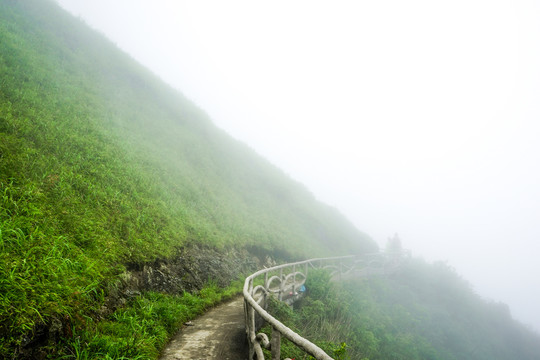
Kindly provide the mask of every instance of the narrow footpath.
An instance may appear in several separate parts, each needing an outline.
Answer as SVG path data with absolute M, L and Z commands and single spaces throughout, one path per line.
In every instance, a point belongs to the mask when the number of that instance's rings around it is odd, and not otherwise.
M 244 322 L 243 297 L 240 296 L 230 301 L 222 304 L 212 309 L 181 328 L 162 353 L 160 360 L 209 360 L 213 359 L 226 360 L 240 360 L 247 359 L 248 355 L 247 344 Z

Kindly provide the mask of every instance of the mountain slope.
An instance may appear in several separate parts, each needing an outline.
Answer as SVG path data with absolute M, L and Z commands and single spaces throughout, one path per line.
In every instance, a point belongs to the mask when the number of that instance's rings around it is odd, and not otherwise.
M 0 337 L 0 357 L 23 356 L 24 349 L 45 345 L 49 347 L 44 353 L 55 354 L 63 340 L 74 354 L 74 332 L 95 329 L 97 321 L 124 305 L 125 299 L 117 293 L 135 283 L 133 273 L 144 278 L 157 268 L 169 282 L 176 280 L 175 291 L 201 288 L 202 282 L 220 275 L 215 269 L 230 260 L 231 254 L 248 259 L 254 255 L 292 258 L 373 251 L 377 246 L 335 210 L 319 202 L 304 188 L 246 147 L 215 127 L 203 112 L 101 36 L 67 14 L 51 1 L 28 0 L 22 1 L 0 0 Z M 196 256 L 206 252 L 223 260 L 217 265 Z M 239 263 L 230 265 L 230 275 L 246 267 Z M 115 296 L 120 303 L 102 311 Z M 172 274 L 175 266 L 187 270 L 181 274 Z M 193 253 L 185 255 L 185 248 L 194 248 Z M 150 289 L 158 289 L 155 280 Z M 136 306 L 138 300 L 125 306 Z
M 253 239 L 262 233 L 272 241 L 290 244 L 291 235 L 326 251 L 331 234 L 333 248 L 341 242 L 347 247 L 352 243 L 369 243 L 366 238 L 329 208 L 315 202 L 311 194 L 243 146 L 215 128 L 202 112 L 103 39 L 48 4 L 26 2 L 15 6 L 7 1 L 4 22 L 5 30 L 17 19 L 25 24 L 21 32 L 6 34 L 3 43 L 3 86 L 4 96 L 11 109 L 7 114 L 5 126 L 27 141 L 31 140 L 35 150 L 47 157 L 56 156 L 59 166 L 65 164 L 88 182 L 101 183 L 105 181 L 122 195 L 128 193 L 135 197 L 140 194 L 161 201 L 164 213 L 178 215 L 163 221 L 173 228 L 176 237 L 195 237 L 199 241 L 223 244 L 240 241 L 264 243 Z M 61 169 L 44 166 L 38 162 L 33 165 L 40 168 L 24 175 L 44 178 Z M 205 237 L 194 234 L 206 229 Z M 80 193 L 86 190 L 82 184 L 76 191 Z M 187 222 L 181 228 L 178 220 Z M 21 13 L 7 14 L 17 9 Z

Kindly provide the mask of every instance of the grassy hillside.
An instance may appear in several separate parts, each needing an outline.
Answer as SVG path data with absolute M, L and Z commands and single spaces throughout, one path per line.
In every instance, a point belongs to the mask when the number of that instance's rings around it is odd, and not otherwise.
M 101 36 L 48 0 L 0 1 L 0 358 L 23 357 L 27 348 L 41 348 L 40 357 L 64 355 L 68 358 L 84 358 L 81 354 L 92 344 L 103 342 L 102 350 L 114 342 L 114 325 L 102 328 L 105 323 L 121 324 L 119 311 L 145 313 L 136 299 L 115 305 L 106 313 L 101 310 L 131 269 L 144 269 L 147 264 L 163 264 L 178 259 L 184 248 L 194 245 L 209 247 L 226 254 L 232 248 L 249 250 L 251 254 L 294 258 L 332 254 L 357 253 L 375 250 L 375 244 L 333 209 L 320 203 L 301 185 L 293 181 L 248 148 L 217 129 L 203 112 Z M 142 297 L 151 302 L 174 303 L 171 299 L 145 292 Z M 166 333 L 148 347 L 155 349 L 140 356 L 151 359 L 162 344 Z M 110 358 L 137 357 L 111 349 Z M 117 340 L 120 348 L 135 347 Z
M 238 277 L 270 256 L 283 260 L 333 254 L 359 253 L 376 250 L 376 245 L 335 210 L 316 201 L 307 190 L 250 150 L 215 127 L 206 114 L 103 38 L 48 0 L 0 0 L 0 359 L 153 359 L 179 324 L 239 291 Z M 505 305 L 482 302 L 449 267 L 414 261 L 393 277 L 343 283 L 329 283 L 323 273 L 310 277 L 309 294 L 295 314 L 287 308 L 275 309 L 293 327 L 340 358 L 370 359 L 540 359 L 538 336 L 512 320 Z M 294 355 L 295 349 L 285 346 L 283 354 Z
M 309 295 L 296 305 L 294 312 L 286 306 L 274 303 L 273 312 L 288 325 L 319 345 L 337 359 L 388 360 L 423 360 L 427 359 L 450 360 L 466 359 L 471 360 L 532 360 L 540 358 L 540 336 L 523 325 L 513 320 L 507 306 L 499 303 L 487 302 L 474 293 L 467 282 L 462 279 L 447 265 L 442 263 L 428 264 L 420 260 L 411 260 L 398 272 L 391 276 L 352 280 L 341 282 L 330 282 L 327 273 L 312 273 L 306 285 Z M 285 344 L 281 354 L 299 360 L 309 358 L 291 345 Z

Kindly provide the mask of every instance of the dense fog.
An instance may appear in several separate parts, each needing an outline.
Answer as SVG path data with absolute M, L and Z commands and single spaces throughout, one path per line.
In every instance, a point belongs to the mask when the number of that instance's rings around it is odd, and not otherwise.
M 433 2 L 429 1 L 326 2 L 178 1 L 108 1 L 58 0 L 59 4 L 88 23 L 207 111 L 217 125 L 247 144 L 309 188 L 321 200 L 338 208 L 359 228 L 383 245 L 387 238 L 398 232 L 404 247 L 429 261 L 446 260 L 484 297 L 508 303 L 514 317 L 540 331 L 540 263 L 537 259 L 540 236 L 540 121 L 540 67 L 540 4 L 527 0 Z

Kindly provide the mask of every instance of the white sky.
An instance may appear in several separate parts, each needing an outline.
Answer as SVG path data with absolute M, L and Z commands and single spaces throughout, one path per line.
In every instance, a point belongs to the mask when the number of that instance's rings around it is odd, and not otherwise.
M 540 40 L 540 3 L 532 0 L 480 0 L 274 1 L 57 0 L 64 7 L 81 18 L 206 110 L 217 124 L 306 185 L 319 199 L 340 209 L 351 221 L 381 244 L 397 231 L 406 247 L 428 260 L 448 260 L 483 296 L 508 303 L 515 317 L 540 331 L 540 245 Z

